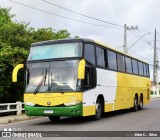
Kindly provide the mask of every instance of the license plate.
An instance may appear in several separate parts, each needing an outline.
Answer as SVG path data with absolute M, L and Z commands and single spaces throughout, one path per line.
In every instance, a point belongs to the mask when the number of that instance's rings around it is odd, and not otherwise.
M 44 113 L 47 114 L 53 114 L 53 110 L 44 110 Z

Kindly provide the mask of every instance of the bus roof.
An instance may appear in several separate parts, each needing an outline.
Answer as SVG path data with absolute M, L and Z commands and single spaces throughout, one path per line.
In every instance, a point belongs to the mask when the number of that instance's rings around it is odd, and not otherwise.
M 145 63 L 146 63 L 146 62 L 130 55 L 116 49 L 108 45 L 106 45 L 97 41 L 91 39 L 85 38 L 69 38 L 65 39 L 53 40 L 44 41 L 40 42 L 38 42 L 31 44 L 31 47 L 40 46 L 45 45 L 49 45 L 55 43 L 55 44 L 62 43 L 77 42 L 83 42 L 94 43 L 98 45 L 100 45 L 106 48 L 108 48 L 119 53 L 123 54 L 127 56 L 141 61 Z
M 55 43 L 55 44 L 58 43 L 63 43 L 76 42 L 90 42 L 95 43 L 95 41 L 90 39 L 84 38 L 69 38 L 65 39 L 53 40 L 44 41 L 40 42 L 38 42 L 31 44 L 31 47 L 39 46 L 44 45 L 49 45 Z

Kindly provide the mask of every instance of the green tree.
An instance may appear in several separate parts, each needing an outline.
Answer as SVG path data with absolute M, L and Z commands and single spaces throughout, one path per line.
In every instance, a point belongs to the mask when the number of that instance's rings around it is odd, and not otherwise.
M 20 100 L 22 100 L 24 89 L 24 72 L 22 69 L 18 74 L 18 82 L 16 83 L 12 83 L 12 73 L 13 69 L 17 64 L 24 63 L 24 62 L 27 58 L 29 50 L 31 43 L 48 40 L 53 40 L 66 38 L 70 38 L 70 34 L 67 30 L 63 30 L 55 31 L 54 29 L 50 28 L 44 28 L 36 29 L 29 27 L 29 24 L 23 23 L 19 23 L 12 21 L 12 17 L 15 16 L 10 14 L 10 9 L 0 8 L 0 19 L 0 102 L 14 102 Z
M 68 38 L 70 37 L 70 33 L 66 30 L 60 30 L 56 32 L 54 29 L 50 28 L 41 28 L 36 30 L 32 29 L 32 33 L 33 39 L 35 42 L 38 41 L 53 40 L 59 39 Z
M 20 96 L 23 89 L 23 85 L 22 80 L 23 80 L 23 76 L 22 72 L 19 76 L 20 77 L 19 79 L 20 81 L 18 83 L 14 84 L 12 82 L 12 71 L 15 65 L 17 65 L 17 63 L 22 63 L 26 57 L 28 52 L 23 48 L 15 47 L 13 48 L 7 44 L 3 43 L 0 43 L 0 78 L 0 88 L 1 92 L 0 96 L 1 102 L 10 102 L 18 100 L 20 100 Z
M 10 9 L 2 8 L 0 6 L 0 27 L 1 27 L 5 24 L 9 22 L 11 22 L 11 18 L 15 16 L 13 15 L 12 15 L 9 13 Z

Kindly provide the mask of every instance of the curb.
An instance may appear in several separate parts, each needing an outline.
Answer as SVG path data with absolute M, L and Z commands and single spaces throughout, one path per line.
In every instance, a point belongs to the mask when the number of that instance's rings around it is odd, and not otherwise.
M 151 99 L 160 98 L 160 96 L 155 96 L 154 95 L 150 96 Z
M 37 118 L 41 118 L 42 117 L 33 116 L 31 117 L 24 114 L 20 115 L 16 115 L 8 116 L 0 117 L 0 124 L 6 124 L 20 121 L 33 119 Z

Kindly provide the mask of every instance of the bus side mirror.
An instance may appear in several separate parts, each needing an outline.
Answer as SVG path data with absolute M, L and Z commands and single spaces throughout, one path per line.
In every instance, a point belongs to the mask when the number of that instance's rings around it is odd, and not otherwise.
M 85 65 L 86 63 L 84 59 L 83 59 L 79 62 L 78 69 L 78 78 L 79 80 L 83 80 L 85 77 Z
M 17 74 L 19 70 L 20 69 L 24 68 L 24 64 L 19 64 L 13 69 L 12 78 L 12 82 L 17 82 Z

